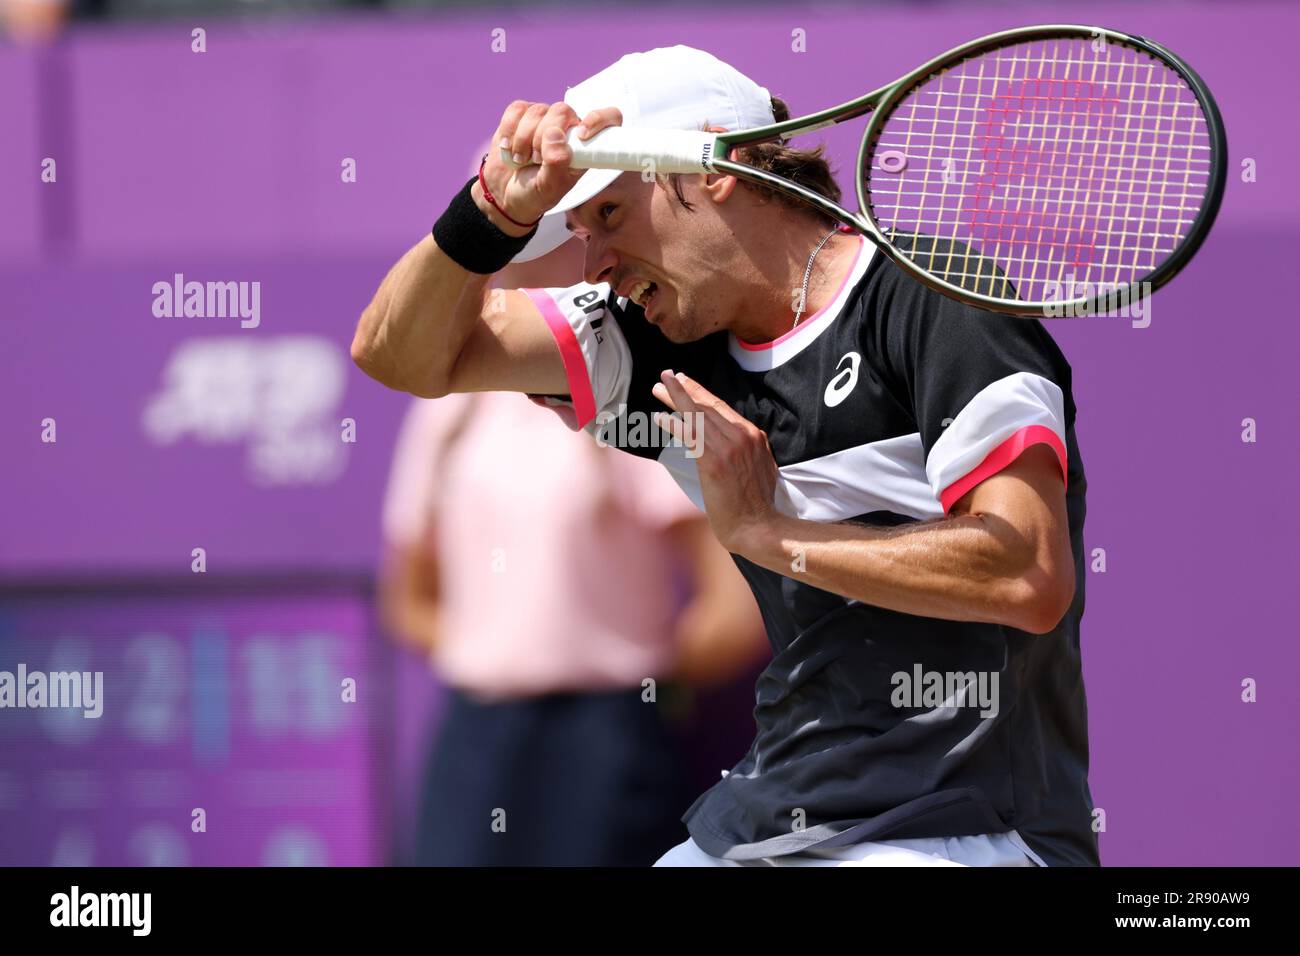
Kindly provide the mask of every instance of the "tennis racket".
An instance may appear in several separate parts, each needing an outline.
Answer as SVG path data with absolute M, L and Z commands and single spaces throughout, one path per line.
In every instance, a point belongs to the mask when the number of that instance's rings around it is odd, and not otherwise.
M 1213 223 L 1224 189 L 1227 153 L 1221 117 L 1208 88 L 1185 62 L 1150 40 L 1110 30 L 1079 25 L 1043 25 L 1004 31 L 958 46 L 887 86 L 824 111 L 755 129 L 725 133 L 609 128 L 585 143 L 570 135 L 574 166 L 665 173 L 720 172 L 763 185 L 808 203 L 871 239 L 885 254 L 916 278 L 950 297 L 981 307 L 1020 316 L 1099 314 L 1121 301 L 1134 301 L 1169 281 L 1193 256 Z M 805 187 L 731 159 L 733 149 L 823 129 L 870 113 L 857 160 L 857 214 Z

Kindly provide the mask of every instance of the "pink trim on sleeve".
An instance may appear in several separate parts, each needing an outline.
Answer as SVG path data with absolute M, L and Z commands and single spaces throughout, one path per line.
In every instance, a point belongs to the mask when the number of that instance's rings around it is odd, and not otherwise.
M 559 348 L 579 428 L 583 428 L 595 417 L 596 407 L 586 362 L 574 331 L 552 298 L 543 289 L 522 289 L 542 314 Z
M 1051 429 L 1042 425 L 1031 425 L 1020 429 L 992 450 L 976 468 L 944 489 L 939 498 L 945 514 L 967 493 L 978 484 L 1009 466 L 1028 448 L 1035 444 L 1045 443 L 1055 451 L 1062 469 L 1063 479 L 1068 483 L 1067 453 L 1058 435 Z

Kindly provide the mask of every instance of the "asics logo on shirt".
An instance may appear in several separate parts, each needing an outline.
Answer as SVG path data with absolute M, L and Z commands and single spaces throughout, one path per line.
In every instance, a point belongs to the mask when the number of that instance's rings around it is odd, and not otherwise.
M 825 406 L 833 408 L 842 403 L 852 391 L 857 383 L 859 366 L 861 362 L 861 355 L 856 352 L 850 352 L 843 356 L 837 365 L 837 369 L 841 369 L 830 382 L 827 386 L 824 395 Z M 848 361 L 848 367 L 843 369 L 844 363 Z

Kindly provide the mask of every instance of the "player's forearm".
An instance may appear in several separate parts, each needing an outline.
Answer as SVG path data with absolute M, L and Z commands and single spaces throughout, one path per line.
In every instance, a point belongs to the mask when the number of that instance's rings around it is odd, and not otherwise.
M 409 250 L 387 274 L 374 298 L 360 318 L 351 349 L 353 361 L 369 375 L 389 387 L 424 397 L 438 397 L 445 394 L 459 353 L 482 312 L 489 276 L 471 274 L 442 252 L 430 234 Z
M 1074 597 L 1073 565 L 1049 565 L 1039 547 L 996 517 L 968 514 L 919 525 L 890 528 L 803 520 L 780 515 L 746 530 L 737 553 L 768 569 L 834 593 L 904 613 L 951 620 L 995 623 L 1035 633 L 1049 632 L 1058 623 Z

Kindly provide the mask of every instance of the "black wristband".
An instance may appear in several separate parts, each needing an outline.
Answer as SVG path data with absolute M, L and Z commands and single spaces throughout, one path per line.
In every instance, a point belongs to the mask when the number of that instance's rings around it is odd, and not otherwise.
M 500 271 L 521 251 L 536 232 L 536 226 L 526 235 L 517 237 L 503 233 L 479 208 L 471 195 L 471 188 L 477 180 L 477 176 L 470 179 L 433 226 L 432 233 L 440 249 L 461 267 L 472 273 L 489 275 Z

